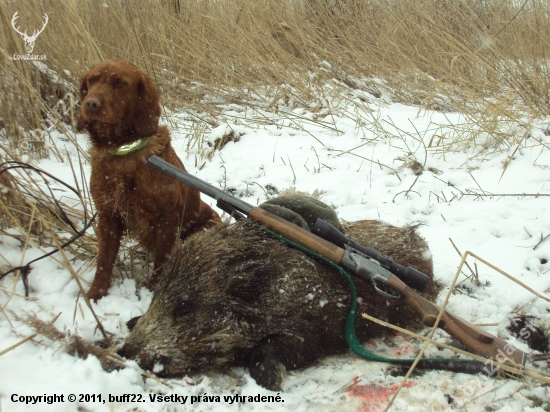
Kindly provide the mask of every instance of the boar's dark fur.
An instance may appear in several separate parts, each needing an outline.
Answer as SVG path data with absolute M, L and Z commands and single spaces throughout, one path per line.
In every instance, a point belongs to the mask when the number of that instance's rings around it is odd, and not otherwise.
M 157 287 L 149 309 L 139 320 L 119 351 L 122 356 L 136 360 L 142 368 L 155 371 L 161 377 L 180 376 L 194 371 L 225 370 L 232 366 L 245 366 L 259 385 L 272 390 L 280 390 L 285 370 L 302 368 L 325 356 L 346 351 L 347 345 L 344 335 L 344 327 L 351 300 L 350 286 L 342 275 L 332 267 L 278 240 L 245 219 L 230 226 L 220 225 L 206 232 L 196 234 L 176 248 Z M 431 276 L 431 258 L 422 255 L 427 249 L 425 242 L 410 228 L 396 228 L 373 221 L 364 221 L 347 228 L 347 234 L 366 244 L 373 244 L 376 237 L 387 240 L 385 250 L 378 245 L 379 252 L 384 252 L 402 264 L 415 263 Z M 360 304 L 356 321 L 356 332 L 361 341 L 372 338 L 380 328 L 359 317 L 363 311 L 409 328 L 405 320 L 414 318 L 409 309 L 390 305 L 365 282 L 355 279 Z M 417 258 L 416 263 L 399 259 L 399 254 Z M 395 243 L 392 249 L 390 232 Z

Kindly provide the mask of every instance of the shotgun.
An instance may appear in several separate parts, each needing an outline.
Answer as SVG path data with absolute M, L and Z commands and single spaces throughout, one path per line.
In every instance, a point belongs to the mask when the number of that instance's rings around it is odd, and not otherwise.
M 433 327 L 440 311 L 439 307 L 425 299 L 391 272 L 356 248 L 343 248 L 262 209 L 251 205 L 170 164 L 157 156 L 153 156 L 146 161 L 149 166 L 215 199 L 221 209 L 237 217 L 242 213 L 256 223 L 324 257 L 341 266 L 355 276 L 374 285 L 377 292 L 388 298 L 394 299 L 403 297 L 405 303 L 412 307 L 417 313 L 425 326 Z M 526 359 L 526 354 L 503 340 L 444 310 L 438 326 L 462 344 L 472 353 L 503 362 L 511 361 L 522 366 Z M 384 290 L 378 285 L 383 285 Z

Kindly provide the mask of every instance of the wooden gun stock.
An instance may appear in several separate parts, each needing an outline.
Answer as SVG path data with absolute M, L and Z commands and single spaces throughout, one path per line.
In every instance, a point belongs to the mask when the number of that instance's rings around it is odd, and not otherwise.
M 444 311 L 440 320 L 438 327 L 442 329 L 462 344 L 472 353 L 502 362 L 507 362 L 510 360 L 517 364 L 523 365 L 526 359 L 526 354 L 522 351 L 507 343 L 503 340 L 446 311 Z M 402 294 L 405 302 L 415 310 L 419 316 L 422 323 L 426 326 L 433 327 L 441 309 L 436 305 L 428 301 L 406 285 L 399 279 L 395 276 L 392 276 L 386 285 Z
M 282 236 L 350 270 L 355 276 L 359 275 L 344 264 L 344 256 L 349 256 L 349 252 L 322 238 L 262 209 L 253 206 L 217 188 L 153 155 L 147 163 L 152 167 L 172 177 L 189 186 L 194 188 L 223 203 L 230 205 L 232 209 L 245 214 L 253 221 Z M 511 360 L 518 364 L 524 364 L 526 354 L 498 338 L 445 311 L 440 320 L 439 326 L 453 337 L 466 346 L 468 350 L 475 354 L 495 359 L 500 362 L 507 362 Z M 414 308 L 424 325 L 433 326 L 440 312 L 440 308 L 423 298 L 394 275 L 380 267 L 380 271 L 386 273 L 385 284 L 389 287 L 403 295 L 405 303 Z
M 438 326 L 466 347 L 472 353 L 502 362 L 512 361 L 517 364 L 523 365 L 526 358 L 525 353 L 495 336 L 482 330 L 468 322 L 456 316 L 444 311 Z M 304 229 L 299 227 L 260 208 L 254 208 L 247 214 L 250 219 L 290 240 L 303 246 L 327 258 L 336 263 L 340 264 L 344 255 L 344 250 Z M 425 326 L 433 326 L 441 310 L 438 306 L 428 301 L 402 282 L 394 274 L 385 285 L 404 295 L 404 302 L 413 308 L 417 313 Z
M 317 253 L 338 264 L 342 259 L 345 251 L 332 243 L 313 234 L 311 232 L 289 222 L 275 215 L 260 208 L 254 207 L 248 214 L 248 218 L 261 225 L 281 235 L 290 240 L 303 246 L 312 251 Z

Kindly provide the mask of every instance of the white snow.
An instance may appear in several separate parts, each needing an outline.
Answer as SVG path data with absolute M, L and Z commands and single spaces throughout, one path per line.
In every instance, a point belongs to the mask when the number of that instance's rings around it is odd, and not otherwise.
M 225 106 L 217 128 L 206 130 L 204 140 L 192 142 L 186 131 L 197 121 L 175 112 L 171 120 L 173 145 L 189 172 L 255 205 L 290 187 L 306 192 L 323 191 L 322 200 L 335 208 L 340 218 L 347 220 L 379 219 L 394 225 L 420 224 L 418 231 L 428 242 L 434 262 L 435 277 L 444 287 L 437 302 L 441 303 L 461 259 L 451 242 L 463 253 L 469 250 L 542 294 L 550 285 L 550 239 L 541 242 L 550 232 L 550 136 L 544 133 L 549 124 L 541 122 L 519 145 L 497 146 L 490 137 L 480 132 L 477 140 L 466 143 L 458 126 L 466 121 L 461 114 L 426 111 L 390 101 L 386 92 L 381 100 L 357 91 L 351 99 L 331 102 L 331 112 L 319 105 L 321 113 L 307 107 L 281 107 L 278 113 L 232 105 Z M 107 374 L 93 355 L 85 360 L 64 352 L 58 344 L 40 336 L 0 356 L 0 411 L 92 411 L 127 410 L 154 411 L 183 410 L 236 410 L 236 406 L 223 402 L 223 395 L 278 395 L 259 387 L 243 368 L 233 369 L 239 380 L 222 374 L 210 373 L 169 380 L 172 388 L 141 376 L 137 364 L 130 362 L 128 368 Z M 280 403 L 249 402 L 238 405 L 240 411 L 271 410 L 382 411 L 402 378 L 389 376 L 387 364 L 365 361 L 351 354 L 326 358 L 308 369 L 290 372 L 284 382 Z M 78 289 L 69 272 L 54 257 L 36 263 L 29 277 L 31 296 L 25 299 L 22 281 L 11 274 L 0 282 L 0 352 L 33 333 L 30 328 L 13 319 L 12 313 L 35 313 L 46 322 L 61 313 L 54 326 L 63 331 L 71 331 L 92 342 L 101 338 L 94 320 L 81 298 L 77 300 Z M 506 380 L 436 371 L 413 376 L 393 403 L 393 410 L 444 410 L 455 408 L 477 411 L 541 410 L 531 399 L 550 400 L 547 388 L 534 381 Z M 471 273 L 464 266 L 459 292 L 452 295 L 447 309 L 472 323 L 496 324 L 485 328 L 524 350 L 529 348 L 509 335 L 505 328 L 511 311 L 526 303 L 521 313 L 537 315 L 533 323 L 547 330 L 550 323 L 549 304 L 472 257 L 467 262 L 478 274 L 482 287 L 464 278 Z M 93 305 L 107 330 L 122 338 L 128 334 L 125 321 L 146 311 L 153 294 L 144 288 L 137 290 L 133 279 L 114 283 L 106 297 Z M 40 256 L 43 252 L 32 246 L 26 250 L 11 236 L 0 236 L 0 272 Z M 399 351 L 409 358 L 420 345 L 398 334 L 393 340 L 397 348 L 387 346 L 387 339 L 376 339 L 365 344 L 368 349 L 394 357 Z M 49 172 L 71 182 L 72 174 L 68 162 L 59 162 L 53 157 L 35 163 Z M 240 140 L 226 145 L 209 160 L 200 158 L 207 145 L 233 130 Z M 25 405 L 24 396 L 64 394 L 64 403 Z M 75 148 L 54 131 L 57 146 L 78 164 Z M 101 394 L 103 402 L 68 402 L 68 394 Z M 149 394 L 188 396 L 187 402 L 150 402 Z M 115 402 L 112 410 L 108 398 L 126 394 L 140 395 L 143 402 Z M 75 260 L 73 266 L 87 282 L 93 279 L 94 268 L 85 269 L 85 262 Z M 419 177 L 408 166 L 415 160 L 425 167 Z M 452 353 L 429 347 L 427 356 L 448 356 Z M 221 396 L 221 402 L 202 402 L 203 396 Z M 437 332 L 436 338 L 447 343 L 446 334 Z M 85 147 L 86 135 L 78 135 L 78 141 Z M 443 152 L 442 147 L 454 141 L 459 142 Z M 190 404 L 192 396 L 202 401 Z M 370 103 L 361 103 L 359 94 Z M 91 170 L 85 165 L 86 179 Z

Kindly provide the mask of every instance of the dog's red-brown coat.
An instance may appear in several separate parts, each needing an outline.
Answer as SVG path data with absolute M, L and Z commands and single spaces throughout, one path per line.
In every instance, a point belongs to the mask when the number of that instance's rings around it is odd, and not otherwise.
M 89 132 L 92 145 L 90 190 L 98 213 L 97 232 L 98 246 L 97 269 L 88 297 L 95 300 L 105 296 L 111 281 L 113 265 L 119 249 L 121 236 L 127 232 L 147 248 L 155 251 L 154 271 L 150 286 L 157 282 L 162 266 L 177 240 L 178 230 L 182 239 L 197 231 L 221 221 L 217 213 L 201 200 L 199 192 L 147 166 L 145 162 L 153 154 L 184 170 L 184 166 L 171 146 L 169 133 L 166 127 L 158 125 L 161 112 L 158 93 L 154 83 L 133 64 L 122 60 L 108 60 L 95 65 L 84 77 L 80 86 L 81 114 L 77 124 L 77 130 L 85 129 Z M 125 144 L 135 142 L 150 137 L 148 144 L 141 149 L 125 155 L 115 155 L 113 151 Z

